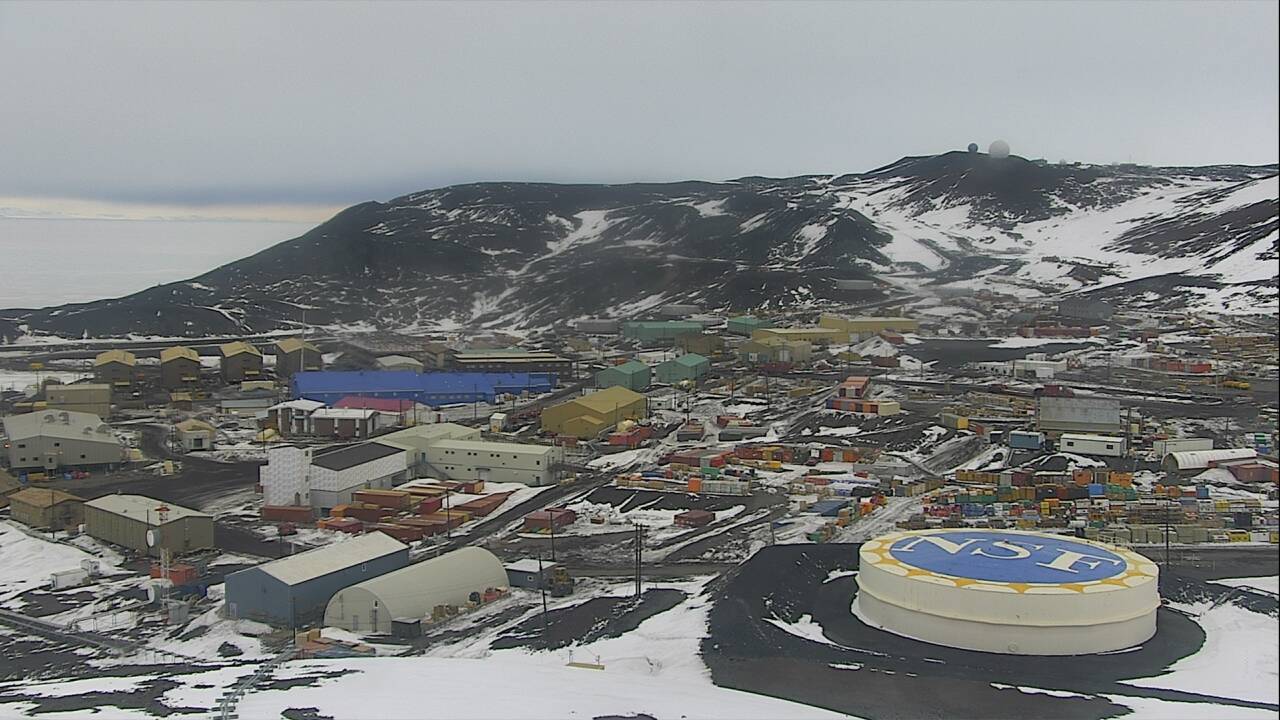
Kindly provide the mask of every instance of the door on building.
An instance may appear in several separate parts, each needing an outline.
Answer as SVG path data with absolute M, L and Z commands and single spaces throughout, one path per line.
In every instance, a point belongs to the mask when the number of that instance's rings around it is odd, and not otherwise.
M 490 477 L 490 468 L 484 467 L 476 467 L 476 479 L 482 481 L 488 481 Z

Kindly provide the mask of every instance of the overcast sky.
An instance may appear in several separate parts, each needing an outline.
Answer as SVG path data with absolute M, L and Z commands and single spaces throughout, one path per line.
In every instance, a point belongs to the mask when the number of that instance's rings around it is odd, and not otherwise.
M 310 207 L 327 209 L 448 184 L 481 180 L 638 181 L 864 171 L 906 155 L 935 153 L 1003 137 L 1023 157 L 1154 164 L 1275 163 L 1278 153 L 1277 9 L 1269 2 L 980 4 L 762 3 L 447 3 L 255 4 L 0 3 L 0 203 L 36 205 L 48 198 L 185 207 Z

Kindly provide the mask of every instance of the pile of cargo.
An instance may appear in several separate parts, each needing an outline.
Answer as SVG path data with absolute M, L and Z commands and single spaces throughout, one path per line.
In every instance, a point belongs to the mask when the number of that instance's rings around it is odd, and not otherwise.
M 701 477 L 691 477 L 687 482 L 687 491 L 694 494 L 728 495 L 735 496 L 746 496 L 751 494 L 751 482 L 747 480 L 716 479 Z
M 873 447 L 852 447 L 840 448 L 826 447 L 821 450 L 820 457 L 822 462 L 843 462 L 847 463 L 874 462 L 880 455 L 880 449 Z
M 1213 372 L 1213 366 L 1211 362 L 1202 360 L 1184 360 L 1176 358 L 1164 357 L 1153 357 L 1150 362 L 1151 369 L 1162 372 L 1175 373 L 1205 374 Z
M 322 637 L 320 629 L 314 629 L 303 633 L 297 633 L 295 637 L 296 658 L 302 659 L 321 658 L 333 658 L 364 657 L 376 655 L 376 650 L 371 646 L 364 644 Z
M 260 513 L 261 518 L 266 521 L 279 522 L 287 522 L 309 524 L 313 522 L 314 516 L 312 508 L 308 506 L 262 506 Z
M 607 436 L 607 443 L 610 445 L 634 448 L 639 446 L 652 435 L 652 427 L 648 425 L 633 425 L 626 430 L 612 433 Z
M 856 399 L 861 399 L 865 397 L 871 386 L 871 378 L 864 376 L 848 376 L 846 380 L 837 385 L 835 391 L 835 397 L 839 398 Z
M 705 434 L 705 427 L 702 422 L 691 421 L 680 426 L 676 432 L 676 437 L 677 441 L 694 441 L 701 440 Z
M 865 400 L 841 397 L 832 397 L 827 400 L 826 408 L 846 412 L 884 416 L 895 415 L 901 412 L 900 402 L 893 400 Z
M 955 430 L 968 430 L 969 418 L 955 413 L 947 412 L 943 412 L 939 414 L 939 424 L 947 428 Z
M 1062 337 L 1083 338 L 1092 337 L 1100 334 L 1100 328 L 1069 326 L 1040 326 L 1032 327 L 1028 326 L 1019 328 L 1018 334 L 1024 337 Z

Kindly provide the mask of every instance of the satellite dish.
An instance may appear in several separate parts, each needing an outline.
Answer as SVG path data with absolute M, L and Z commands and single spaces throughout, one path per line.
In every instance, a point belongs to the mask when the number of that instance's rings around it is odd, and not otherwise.
M 995 158 L 1007 158 L 1010 154 L 1010 146 L 1005 140 L 994 140 L 989 147 L 989 155 Z
M 974 143 L 970 142 L 967 147 L 967 151 L 970 153 L 977 153 L 979 149 L 978 143 Z
M 148 547 L 155 547 L 156 543 L 156 535 L 154 530 L 148 529 L 145 534 L 146 543 Z

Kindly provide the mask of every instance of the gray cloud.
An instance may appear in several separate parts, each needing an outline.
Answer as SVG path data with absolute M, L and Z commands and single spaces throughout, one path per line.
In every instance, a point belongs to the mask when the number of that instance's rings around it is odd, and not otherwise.
M 932 153 L 1002 136 L 1024 157 L 1161 164 L 1270 163 L 1277 160 L 1277 15 L 1273 3 L 902 4 L 842 3 L 546 3 L 158 4 L 0 3 L 0 194 L 164 203 L 351 203 L 445 184 L 480 180 L 629 181 L 860 171 L 912 154 Z

